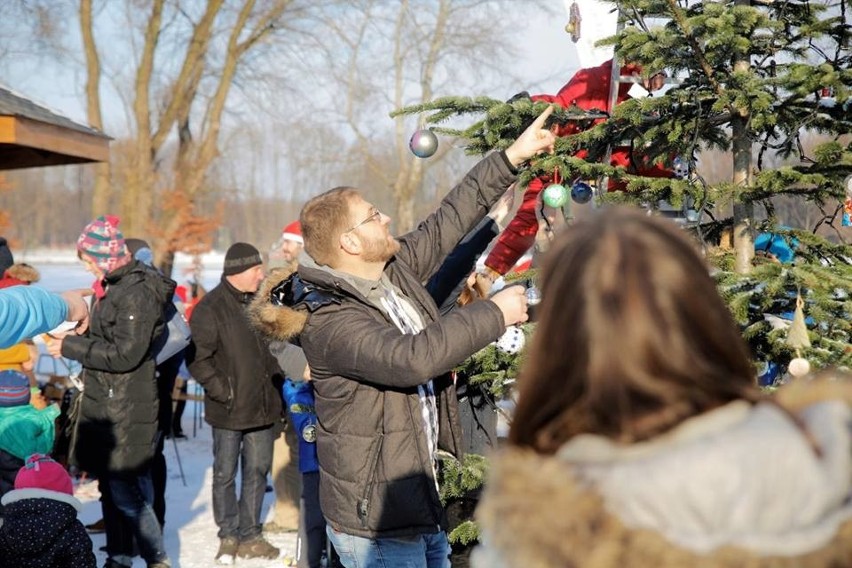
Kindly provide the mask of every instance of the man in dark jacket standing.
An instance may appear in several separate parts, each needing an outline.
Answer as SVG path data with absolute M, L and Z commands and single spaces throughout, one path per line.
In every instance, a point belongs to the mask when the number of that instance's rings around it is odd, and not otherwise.
M 517 176 L 516 167 L 540 151 L 552 148 L 554 135 L 542 127 L 551 110 L 546 111 L 504 152 L 495 153 L 480 162 L 417 229 L 397 240 L 389 232 L 390 220 L 350 187 L 335 188 L 307 202 L 300 216 L 307 255 L 303 255 L 297 276 L 278 288 L 283 302 L 310 312 L 299 336 L 310 366 L 315 387 L 322 510 L 329 524 L 327 532 L 345 567 L 412 566 L 449 567 L 449 548 L 445 532 L 446 522 L 437 487 L 437 460 L 442 450 L 460 457 L 461 436 L 455 392 L 449 372 L 454 366 L 501 335 L 507 326 L 526 320 L 526 302 L 522 287 L 510 287 L 486 301 L 476 302 L 442 317 L 423 285 L 460 241 L 479 222 Z
M 205 389 L 205 419 L 212 426 L 214 459 L 212 489 L 214 518 L 219 529 L 220 546 L 216 556 L 217 563 L 225 565 L 233 564 L 236 556 L 247 558 L 278 558 L 279 550 L 262 538 L 260 518 L 267 477 L 270 471 L 275 433 L 273 425 L 280 420 L 282 411 L 280 388 L 282 378 L 275 359 L 269 352 L 268 342 L 254 331 L 248 319 L 247 308 L 264 276 L 261 256 L 253 245 L 237 242 L 226 253 L 221 282 L 196 305 L 191 321 L 192 340 L 187 357 L 190 373 Z M 235 480 L 241 456 L 243 462 L 241 467 L 242 481 L 239 500 L 236 493 Z

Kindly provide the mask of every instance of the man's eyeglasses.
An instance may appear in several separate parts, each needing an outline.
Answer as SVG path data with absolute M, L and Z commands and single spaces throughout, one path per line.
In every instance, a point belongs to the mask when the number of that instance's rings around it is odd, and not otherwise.
M 370 222 L 380 220 L 382 213 L 378 209 L 374 207 L 370 215 L 366 218 L 360 222 L 345 231 L 344 230 L 344 234 L 352 231 Z

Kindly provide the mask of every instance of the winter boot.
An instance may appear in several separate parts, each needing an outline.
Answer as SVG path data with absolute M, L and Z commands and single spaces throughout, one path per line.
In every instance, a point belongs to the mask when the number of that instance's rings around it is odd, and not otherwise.
M 281 550 L 274 546 L 260 536 L 258 537 L 248 541 L 240 542 L 237 552 L 237 556 L 241 558 L 254 558 L 275 559 L 279 557 Z
M 233 565 L 234 563 L 239 545 L 239 541 L 234 537 L 226 537 L 221 539 L 219 549 L 216 555 L 215 560 L 218 565 Z

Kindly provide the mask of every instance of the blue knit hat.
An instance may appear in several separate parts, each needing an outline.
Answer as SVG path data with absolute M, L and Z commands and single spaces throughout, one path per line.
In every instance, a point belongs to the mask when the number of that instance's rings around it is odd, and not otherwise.
M 5 407 L 22 406 L 30 403 L 30 386 L 28 377 L 19 371 L 11 370 L 0 371 L 0 407 Z

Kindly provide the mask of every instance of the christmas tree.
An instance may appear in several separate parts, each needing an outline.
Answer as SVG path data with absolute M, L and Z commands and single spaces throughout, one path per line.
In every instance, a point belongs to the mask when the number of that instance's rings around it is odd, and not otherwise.
M 756 363 L 771 362 L 784 370 L 796 356 L 807 359 L 813 369 L 852 363 L 852 248 L 844 243 L 842 224 L 844 205 L 852 178 L 852 29 L 848 1 L 736 0 L 725 2 L 695 2 L 671 0 L 640 0 L 610 3 L 620 19 L 618 34 L 603 41 L 614 46 L 617 64 L 638 64 L 646 78 L 664 69 L 674 84 L 659 96 L 628 99 L 602 114 L 568 106 L 553 114 L 556 121 L 582 123 L 584 131 L 558 139 L 555 154 L 533 161 L 521 176 L 522 182 L 544 175 L 562 182 L 585 181 L 596 188 L 596 204 L 628 203 L 654 210 L 661 202 L 695 213 L 687 225 L 704 247 L 725 298 L 752 349 Z M 397 111 L 403 113 L 422 113 L 435 132 L 463 139 L 471 155 L 506 147 L 547 104 L 521 96 L 508 101 L 480 95 L 447 97 Z M 789 195 L 818 207 L 822 214 L 818 227 L 787 227 L 776 213 L 775 198 Z M 733 164 L 733 179 L 709 185 L 695 169 L 700 153 L 713 149 L 727 152 Z M 633 163 L 660 164 L 681 174 L 672 178 L 643 177 L 637 168 L 611 166 L 607 158 L 615 145 L 630 147 Z M 783 242 L 790 258 L 755 253 L 755 239 Z M 791 342 L 789 328 L 799 300 L 799 315 L 808 329 Z M 466 128 L 440 127 L 448 118 L 476 119 Z M 807 153 L 802 143 L 803 136 L 819 137 L 820 142 Z M 832 230 L 832 240 L 825 238 L 826 227 Z

